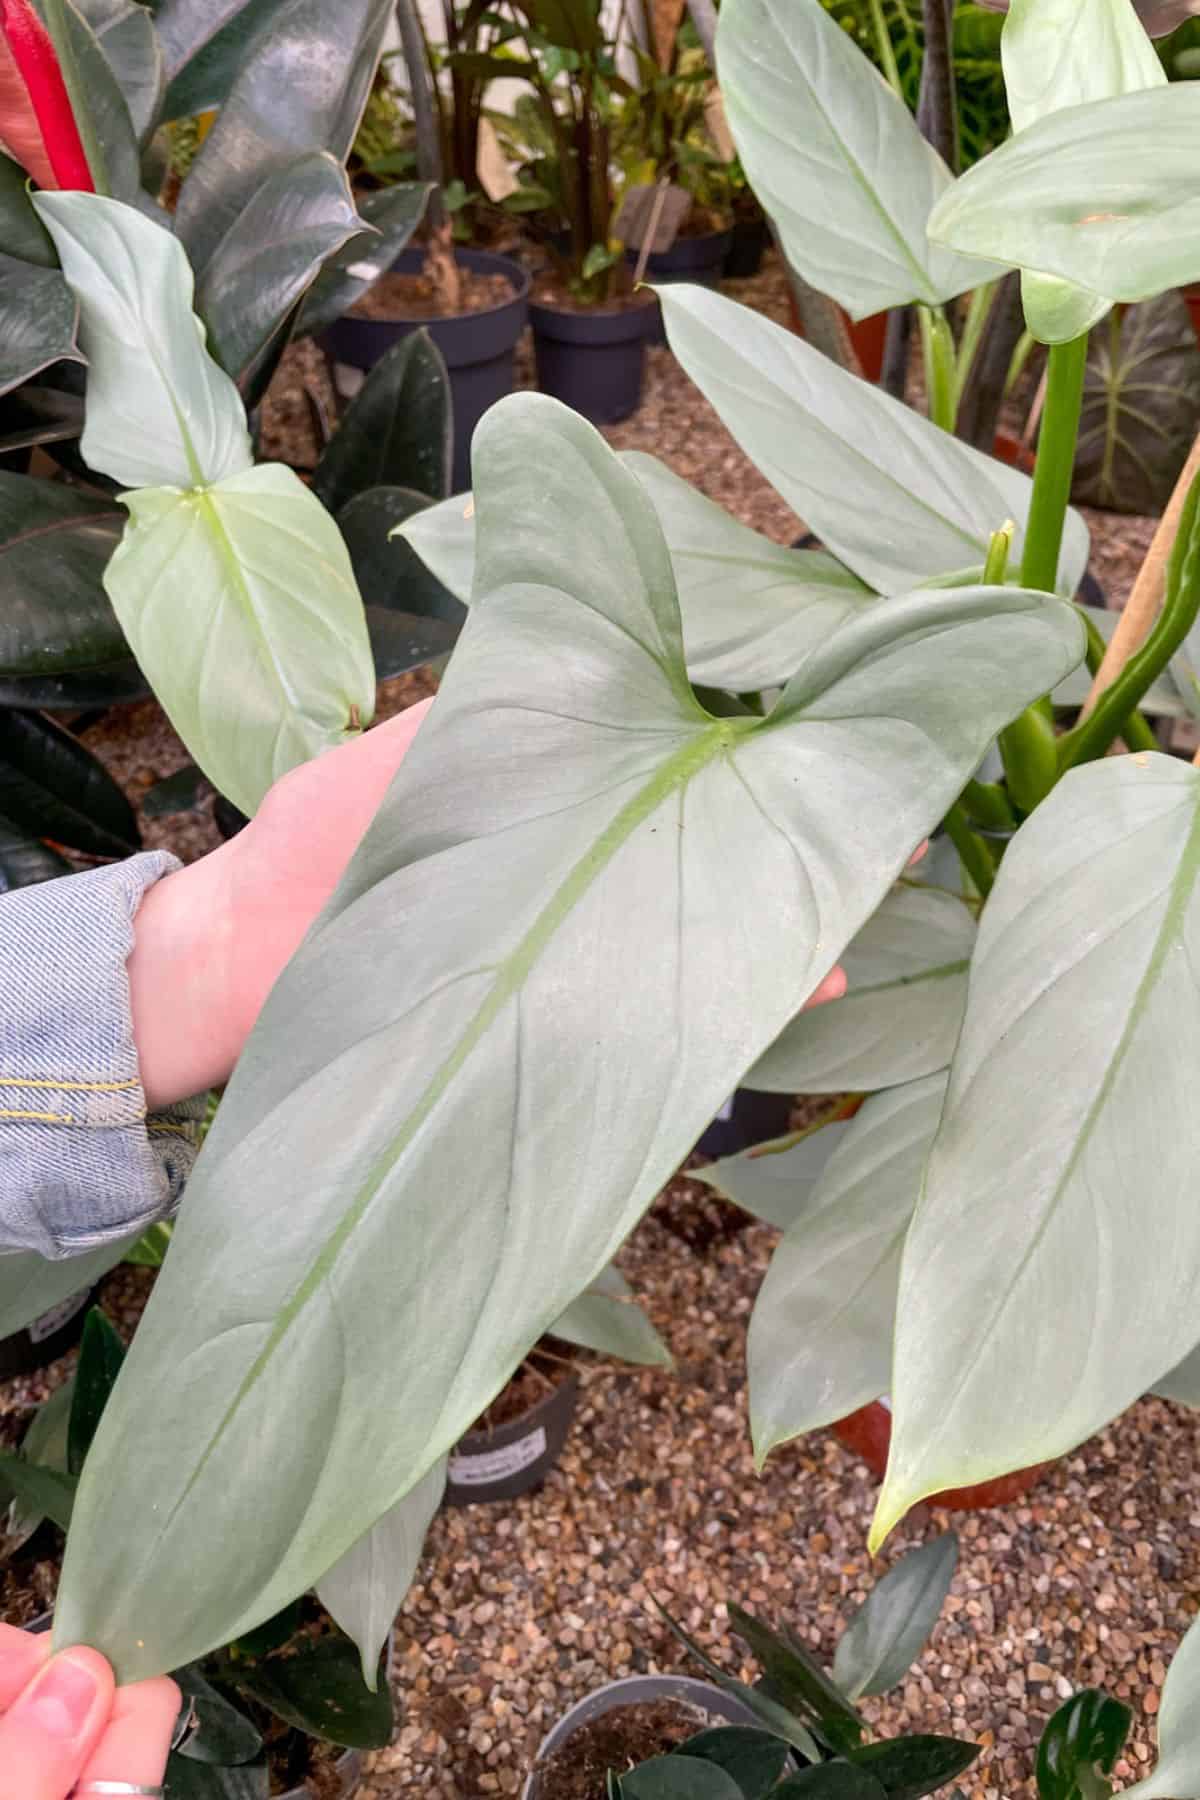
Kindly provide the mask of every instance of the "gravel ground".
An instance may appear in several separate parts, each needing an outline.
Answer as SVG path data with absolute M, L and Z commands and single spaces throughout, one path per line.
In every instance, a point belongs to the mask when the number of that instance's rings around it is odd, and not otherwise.
M 397 1628 L 397 1692 L 404 1715 L 394 1747 L 373 1757 L 362 1800 L 463 1800 L 517 1792 L 542 1733 L 565 1707 L 607 1678 L 684 1664 L 646 1604 L 651 1593 L 663 1600 L 722 1662 L 736 1669 L 741 1653 L 728 1631 L 724 1606 L 732 1599 L 792 1624 L 822 1655 L 831 1655 L 840 1618 L 892 1555 L 954 1521 L 963 1541 L 960 1567 L 942 1623 L 916 1674 L 874 1714 L 883 1733 L 903 1727 L 960 1733 L 984 1745 L 982 1759 L 961 1784 L 971 1800 L 1033 1795 L 1032 1756 L 1040 1726 L 1059 1698 L 1079 1685 L 1104 1685 L 1134 1706 L 1135 1723 L 1121 1778 L 1144 1775 L 1165 1667 L 1194 1610 L 1200 1583 L 1200 1504 L 1191 1496 L 1200 1414 L 1146 1400 L 1046 1476 L 1025 1505 L 953 1520 L 920 1507 L 873 1569 L 864 1547 L 875 1487 L 861 1464 L 825 1432 L 776 1453 L 762 1478 L 753 1472 L 745 1414 L 744 1330 L 775 1234 L 763 1226 L 726 1236 L 721 1203 L 679 1178 L 630 1240 L 621 1262 L 676 1356 L 674 1372 L 587 1369 L 578 1421 L 561 1464 L 540 1492 L 517 1502 L 441 1514 Z M 650 350 L 644 408 L 606 434 L 616 446 L 650 449 L 749 524 L 786 543 L 803 528 L 747 461 L 665 349 Z M 88 737 L 137 799 L 187 755 L 150 702 L 103 721 Z M 306 464 L 314 456 L 313 413 L 304 389 L 323 390 L 321 359 L 305 346 L 290 352 L 267 411 L 269 448 Z M 1115 604 L 1125 597 L 1154 522 L 1091 513 L 1094 568 Z M 195 857 L 217 842 L 209 793 L 195 812 L 145 820 L 147 840 Z M 43 1383 L 0 1386 L 0 1441 L 13 1441 Z M 779 270 L 768 263 L 763 276 L 730 289 L 782 319 L 787 303 Z M 385 685 L 380 710 L 390 713 L 433 689 L 427 671 Z M 107 1304 L 128 1322 L 146 1282 L 141 1274 L 112 1277 Z

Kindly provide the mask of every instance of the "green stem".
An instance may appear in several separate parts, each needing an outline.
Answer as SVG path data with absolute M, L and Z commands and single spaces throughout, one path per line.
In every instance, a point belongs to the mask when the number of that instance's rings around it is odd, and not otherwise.
M 1015 830 L 1017 822 L 1004 788 L 996 783 L 970 780 L 963 791 L 962 805 L 972 824 L 988 830 L 1004 832 Z
M 961 803 L 957 801 L 945 816 L 944 827 L 954 846 L 964 867 L 980 894 L 984 899 L 990 892 L 995 878 L 995 864 L 989 847 L 970 827 Z
M 971 294 L 957 355 L 955 382 L 955 417 L 980 343 L 998 281 L 979 285 Z
M 1124 723 L 1119 734 L 1131 751 L 1141 752 L 1162 749 L 1152 727 L 1140 711 L 1134 711 Z M 1106 642 L 1093 621 L 1083 608 L 1077 608 L 1087 635 L 1086 665 L 1090 674 L 1095 675 L 1098 671 L 1107 648 Z
M 957 407 L 956 360 L 953 337 L 946 319 L 940 308 L 935 309 L 919 304 L 917 308 L 926 381 L 928 414 L 931 421 L 949 433 L 953 433 Z
M 45 23 L 57 54 L 68 98 L 91 174 L 95 193 L 110 198 L 111 190 L 107 161 L 87 96 L 86 86 L 79 67 L 65 0 L 45 0 Z
M 1124 735 L 1129 718 L 1154 680 L 1161 673 L 1190 630 L 1200 610 L 1200 475 L 1187 492 L 1169 562 L 1164 606 L 1149 637 L 1100 696 L 1091 715 L 1059 741 L 1059 766 L 1062 771 L 1102 756 L 1116 738 Z
M 1007 398 L 1016 384 L 1037 342 L 1026 328 L 1017 340 L 1010 359 L 1003 386 L 1003 397 Z
M 904 100 L 903 87 L 894 50 L 882 8 L 881 0 L 870 0 L 870 9 L 877 49 L 884 75 L 892 89 L 900 99 Z
M 981 583 L 986 586 L 1000 586 L 1005 582 L 1015 528 L 1015 521 L 1008 520 L 991 535 Z
M 1087 333 L 1067 342 L 1049 348 L 1046 400 L 1039 438 L 1032 497 L 1026 529 L 1021 571 L 1021 586 L 1055 593 L 1059 557 L 1073 471 L 1087 349 Z

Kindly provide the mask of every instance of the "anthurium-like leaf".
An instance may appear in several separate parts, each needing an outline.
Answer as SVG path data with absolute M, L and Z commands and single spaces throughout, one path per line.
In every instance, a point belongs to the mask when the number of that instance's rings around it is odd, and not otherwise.
M 554 1323 L 552 1333 L 569 1342 L 627 1362 L 651 1366 L 670 1367 L 673 1360 L 669 1350 L 638 1303 L 629 1284 L 614 1265 L 609 1265 Z
M 873 1775 L 845 1761 L 835 1760 L 802 1771 L 789 1777 L 774 1790 L 772 1800 L 885 1800 L 887 1791 Z
M 950 1588 L 957 1562 L 958 1542 L 955 1534 L 949 1531 L 901 1557 L 877 1583 L 845 1629 L 836 1647 L 833 1674 L 840 1687 L 852 1698 L 882 1694 L 899 1683 L 920 1654 L 937 1621 Z
M 234 81 L 247 58 L 249 46 L 257 31 L 279 11 L 279 0 L 161 0 L 155 11 L 155 26 L 162 48 L 169 87 L 162 112 L 167 119 L 186 117 L 221 106 L 227 98 Z
M 60 673 L 72 669 L 102 666 L 128 655 L 126 645 L 102 584 L 103 573 L 124 527 L 123 507 L 60 484 L 0 471 L 0 675 L 15 677 Z
M 140 836 L 132 807 L 104 765 L 69 731 L 38 714 L 0 710 L 0 814 L 34 834 L 97 856 L 124 857 L 139 847 Z
M 294 1727 L 335 1744 L 358 1749 L 380 1748 L 390 1743 L 393 1721 L 392 1697 L 386 1678 L 377 1680 L 373 1689 L 365 1684 L 353 1645 L 345 1638 L 301 1641 L 286 1654 L 238 1669 L 238 1683 L 257 1700 Z
M 96 1306 L 89 1310 L 85 1321 L 76 1371 L 68 1435 L 68 1471 L 77 1476 L 82 1469 L 95 1432 L 119 1374 L 125 1352 L 121 1338 L 104 1313 Z
M 374 486 L 397 486 L 422 493 L 430 500 L 442 500 L 449 489 L 452 445 L 449 375 L 443 357 L 426 331 L 420 330 L 400 340 L 374 365 L 323 453 L 313 477 L 313 491 L 336 514 L 351 500 Z
M 784 1231 L 807 1210 L 811 1193 L 833 1152 L 849 1129 L 849 1117 L 845 1103 L 831 1106 L 822 1121 L 784 1137 L 769 1140 L 690 1172 L 690 1178 L 702 1181 L 752 1215 Z
M 909 109 L 872 66 L 854 40 L 817 0 L 728 0 L 720 15 L 718 43 L 722 95 L 737 148 L 752 188 L 779 231 L 785 256 L 808 281 L 840 302 L 855 319 L 914 300 L 934 305 L 995 276 L 996 266 L 950 254 L 926 239 L 926 224 L 931 207 L 953 182 L 949 169 L 921 133 Z
M 1200 1691 L 1200 1628 L 1194 1623 L 1185 1636 L 1169 1667 L 1158 1714 L 1158 1763 L 1150 1775 L 1123 1792 L 1132 1800 L 1173 1800 L 1200 1787 L 1200 1709 L 1197 1705 L 1197 1695 Z
M 209 330 L 209 347 L 217 362 L 240 383 L 250 379 L 311 283 L 326 257 L 361 229 L 344 167 L 326 152 L 314 152 L 278 165 L 254 192 L 204 265 L 196 286 L 196 309 Z
M 1132 1721 L 1131 1708 L 1099 1690 L 1091 1689 L 1075 1694 L 1053 1714 L 1040 1739 L 1037 1760 L 1037 1784 L 1039 1800 L 1092 1800 L 1093 1794 L 1104 1791 L 1095 1785 L 1096 1774 L 1109 1774 L 1124 1744 Z
M 1180 294 L 1169 292 L 1120 312 L 1113 310 L 1105 327 L 1095 332 L 1089 344 L 1072 493 L 1077 500 L 1118 512 L 1158 514 L 1166 505 L 1200 424 L 1200 350 L 1187 306 Z
M 422 216 L 430 190 L 426 183 L 401 183 L 357 197 L 359 216 L 371 230 L 359 234 L 328 260 L 305 298 L 297 328 L 297 336 L 321 331 L 348 310 L 373 282 L 390 268 L 409 241 Z
M 0 153 L 0 250 L 7 256 L 48 268 L 56 267 L 57 260 L 52 243 L 33 208 L 28 191 L 28 173 L 9 156 Z
M 426 1532 L 440 1505 L 445 1485 L 445 1461 L 439 1461 L 406 1496 L 394 1505 L 317 1583 L 317 1596 L 338 1625 L 358 1647 L 363 1680 L 374 1690 L 386 1639 L 415 1573 Z
M 746 1078 L 746 1086 L 786 1093 L 869 1091 L 917 1079 L 949 1066 L 965 1009 L 967 973 L 976 933 L 974 914 L 959 899 L 935 889 L 902 883 L 890 894 L 841 959 L 847 975 L 847 994 L 837 1002 L 797 1015 Z
M 1069 774 L 1014 838 L 980 924 L 965 1018 L 942 1121 L 904 1254 L 897 1322 L 891 1460 L 876 1524 L 881 1535 L 921 1496 L 949 1485 L 966 1485 L 1063 1453 L 1111 1418 L 1193 1347 L 1195 1286 L 1200 1277 L 1200 1226 L 1185 1198 L 1199 1145 L 1189 1072 L 1197 1007 L 1192 971 L 1200 914 L 1200 771 L 1151 753 L 1106 759 Z M 1148 1232 L 1135 1171 L 1153 1168 L 1155 1229 Z M 1166 1032 L 1177 1050 L 1146 1083 L 1147 1059 Z
M 234 382 L 207 354 L 192 304 L 193 279 L 183 247 L 169 232 L 122 203 L 87 193 L 39 194 L 34 202 L 56 243 L 64 271 L 80 306 L 80 341 L 89 362 L 86 423 L 80 447 L 87 463 L 131 489 L 169 484 L 189 489 L 249 470 L 252 459 L 244 412 Z
M 0 251 L 0 393 L 6 392 L 61 359 L 81 361 L 76 339 L 77 308 L 73 294 L 58 269 L 37 267 Z
M 274 780 L 369 721 L 374 710 L 375 678 L 362 608 L 346 548 L 334 522 L 289 467 L 266 463 L 201 489 L 149 488 L 125 496 L 131 523 L 106 572 L 106 588 L 121 624 L 159 700 L 205 774 L 242 811 L 251 815 Z
M 746 1642 L 761 1666 L 772 1694 L 797 1715 L 811 1719 L 828 1742 L 841 1751 L 858 1744 L 864 1734 L 864 1724 L 854 1708 L 807 1651 L 793 1638 L 787 1638 L 765 1626 L 739 1606 L 729 1605 L 729 1617 L 734 1630 Z
M 653 1758 L 620 1775 L 618 1789 L 622 1800 L 743 1800 L 742 1789 L 731 1775 L 717 1766 L 679 1754 L 672 1754 Z
M 62 1473 L 67 1473 L 67 1451 L 68 1429 L 74 1386 L 74 1377 L 70 1377 L 51 1393 L 39 1408 L 21 1443 L 20 1453 L 25 1462 Z M 47 1516 L 41 1505 L 30 1501 L 29 1497 L 11 1497 L 7 1510 L 7 1516 L 0 1527 L 0 1563 L 27 1542 Z
M 882 1786 L 891 1800 L 918 1800 L 942 1787 L 972 1764 L 980 1754 L 979 1745 L 950 1737 L 915 1734 L 893 1740 L 866 1744 L 847 1753 L 856 1766 L 869 1772 Z
M 0 1451 L 0 1492 L 20 1502 L 25 1508 L 34 1509 L 65 1531 L 70 1524 L 77 1486 L 76 1476 L 26 1461 L 21 1457 L 8 1451 Z
M 391 13 L 390 0 L 285 0 L 268 11 L 258 11 L 261 25 L 181 191 L 175 222 L 195 267 L 202 268 L 275 165 L 321 149 L 343 163 L 353 141 L 378 60 L 382 34 Z
M 680 1757 L 700 1759 L 715 1765 L 733 1778 L 742 1800 L 767 1800 L 788 1763 L 788 1745 L 774 1734 L 752 1727 L 728 1725 L 709 1728 L 686 1740 L 679 1748 Z
M 882 390 L 851 375 L 793 333 L 713 291 L 683 283 L 663 287 L 659 296 L 672 350 L 751 460 L 841 562 L 878 593 L 895 594 L 945 571 L 981 571 L 990 535 L 1008 517 L 1017 522 L 1020 541 L 1032 491 L 1030 478 L 958 441 Z M 1087 532 L 1077 514 L 1068 517 L 1059 569 L 1059 590 L 1072 594 L 1087 559 Z
M 163 94 L 164 80 L 163 54 L 150 9 L 136 0 L 74 0 L 78 10 L 90 26 L 120 88 L 137 138 L 144 140 L 155 126 Z
M 478 597 L 435 705 L 326 916 L 274 989 L 209 1134 L 171 1249 L 88 1464 L 83 1518 L 60 1599 L 61 1630 L 111 1650 L 127 1675 L 188 1660 L 264 1617 L 319 1576 L 457 1441 L 529 1348 L 597 1274 L 743 1073 L 873 910 L 1002 724 L 1079 656 L 1081 628 L 1070 608 L 1048 596 L 985 588 L 912 595 L 844 626 L 810 657 L 769 718 L 712 719 L 688 687 L 668 554 L 645 492 L 580 417 L 542 396 L 522 395 L 493 407 L 477 429 Z M 378 1407 L 379 1367 L 388 1367 L 389 1407 Z M 744 871 L 754 868 L 753 931 Z
M 797 1435 L 835 1421 L 888 1391 L 901 1249 L 918 1193 L 924 1161 L 938 1124 L 946 1078 L 938 1074 L 869 1098 L 848 1127 L 814 1186 L 804 1166 L 798 1174 L 802 1206 L 777 1247 L 754 1306 L 748 1338 L 751 1427 L 756 1456 L 763 1461 L 773 1448 Z M 775 1159 L 781 1174 L 794 1151 Z
M 939 241 L 966 251 L 984 243 L 1007 263 L 1056 274 L 1113 300 L 1136 301 L 1200 278 L 1200 197 L 1194 179 L 1193 152 L 1200 125 L 1200 85 L 1186 81 L 1054 113 L 1028 127 L 967 171 L 935 207 L 928 230 Z
M 48 846 L 32 831 L 0 816 L 0 894 L 72 873 L 72 865 L 59 853 Z M 0 1269 L 0 1296 L 7 1285 Z M 35 1317 L 42 1308 L 34 1307 L 28 1317 Z M 67 1288 L 68 1293 L 76 1284 L 71 1282 Z M 17 1259 L 4 1257 L 0 1262 Z M 0 1297 L 0 1310 L 5 1300 Z
M 246 1763 L 257 1757 L 262 1746 L 261 1736 L 252 1723 L 205 1679 L 199 1668 L 193 1666 L 173 1671 L 173 1676 L 186 1703 L 190 1703 L 196 1724 L 181 1743 L 179 1755 L 199 1763 L 237 1765 Z

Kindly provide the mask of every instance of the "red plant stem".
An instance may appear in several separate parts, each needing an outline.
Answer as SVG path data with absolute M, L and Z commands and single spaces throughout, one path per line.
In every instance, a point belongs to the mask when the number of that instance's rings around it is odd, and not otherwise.
M 59 188 L 94 192 L 94 183 L 52 39 L 34 9 L 31 0 L 0 0 L 0 27 L 38 123 L 55 182 Z M 0 118 L 0 137 L 5 137 L 4 121 Z

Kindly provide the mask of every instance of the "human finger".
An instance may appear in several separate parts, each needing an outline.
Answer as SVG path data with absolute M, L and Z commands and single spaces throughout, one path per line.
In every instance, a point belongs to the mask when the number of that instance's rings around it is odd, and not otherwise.
M 0 1800 L 67 1800 L 83 1767 L 98 1742 L 107 1723 L 113 1702 L 114 1680 L 109 1664 L 99 1654 L 84 1647 L 73 1647 L 45 1662 L 0 1720 Z
M 109 1725 L 95 1750 L 87 1761 L 78 1782 L 79 1800 L 88 1800 L 88 1782 L 119 1781 L 152 1787 L 162 1782 L 181 1699 L 179 1689 L 169 1677 L 160 1677 L 116 1689 Z

